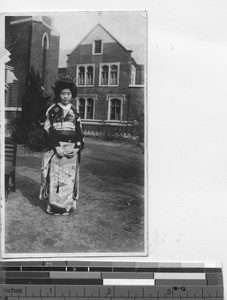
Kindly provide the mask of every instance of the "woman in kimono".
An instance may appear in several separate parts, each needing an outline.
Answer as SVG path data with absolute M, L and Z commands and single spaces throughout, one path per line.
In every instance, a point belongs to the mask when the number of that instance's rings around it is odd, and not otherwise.
M 47 213 L 57 215 L 67 215 L 76 208 L 76 201 L 79 195 L 79 173 L 80 153 L 83 146 L 83 139 L 79 114 L 74 106 L 70 103 L 72 98 L 76 97 L 76 87 L 73 81 L 69 76 L 65 76 L 55 83 L 55 95 L 56 103 L 49 107 L 46 113 L 46 120 L 44 126 L 47 139 L 47 147 L 44 153 L 42 163 L 40 198 L 41 200 L 46 199 L 47 201 Z

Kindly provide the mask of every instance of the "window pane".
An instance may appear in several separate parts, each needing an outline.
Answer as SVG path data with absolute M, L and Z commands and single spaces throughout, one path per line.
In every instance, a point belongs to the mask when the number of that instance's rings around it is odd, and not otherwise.
M 109 67 L 105 65 L 105 66 L 102 67 L 101 76 L 101 85 L 108 85 L 108 73 Z
M 93 67 L 92 66 L 88 66 L 87 69 L 87 74 L 86 85 L 93 85 Z
M 102 46 L 102 41 L 100 40 L 96 40 L 95 43 L 95 53 L 98 54 L 96 53 L 101 53 L 101 52 L 102 48 L 101 50 Z
M 93 115 L 94 101 L 93 99 L 89 98 L 87 101 L 87 119 L 93 119 Z
M 79 67 L 78 80 L 78 85 L 84 85 L 85 83 L 85 68 L 83 67 Z
M 85 118 L 85 100 L 82 98 L 80 98 L 79 101 L 79 110 L 80 118 L 83 119 Z
M 118 70 L 118 66 L 114 65 L 111 66 L 110 75 L 110 85 L 117 85 Z
M 110 119 L 113 120 L 120 120 L 121 112 L 121 101 L 118 99 L 113 99 L 111 100 L 111 104 Z

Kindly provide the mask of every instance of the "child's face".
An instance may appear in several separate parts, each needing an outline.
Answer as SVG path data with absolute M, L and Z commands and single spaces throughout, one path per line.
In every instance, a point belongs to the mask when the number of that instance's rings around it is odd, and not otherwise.
M 61 91 L 60 96 L 61 103 L 64 105 L 66 105 L 70 102 L 72 98 L 72 94 L 70 90 L 69 89 L 65 89 Z

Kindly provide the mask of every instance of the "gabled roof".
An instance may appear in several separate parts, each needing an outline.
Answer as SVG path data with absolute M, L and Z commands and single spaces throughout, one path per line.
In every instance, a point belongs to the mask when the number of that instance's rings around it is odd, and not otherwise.
M 76 46 L 68 55 L 68 56 L 74 52 L 79 45 L 83 43 L 83 41 L 98 27 L 99 27 L 103 30 L 113 39 L 122 47 L 125 51 L 132 52 L 132 50 L 129 50 L 125 48 L 126 47 L 122 45 L 114 36 L 99 23 L 95 26 L 95 27 L 88 32 L 88 33 Z

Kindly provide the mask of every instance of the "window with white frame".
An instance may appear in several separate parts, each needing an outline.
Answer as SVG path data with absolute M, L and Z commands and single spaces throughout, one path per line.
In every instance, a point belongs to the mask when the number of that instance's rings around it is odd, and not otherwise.
M 118 99 L 115 98 L 110 100 L 110 120 L 120 120 L 121 118 L 121 101 L 122 100 Z
M 102 54 L 103 45 L 102 40 L 94 40 L 93 45 L 93 55 Z
M 119 82 L 119 63 L 104 63 L 100 64 L 100 76 L 99 85 L 102 86 L 117 86 Z
M 93 85 L 93 68 L 92 66 L 88 66 L 87 68 L 86 77 L 86 84 L 89 85 Z
M 112 65 L 110 68 L 110 85 L 117 85 L 118 73 L 118 66 L 116 65 Z
M 85 64 L 83 65 L 77 65 L 77 86 L 93 86 L 94 84 L 94 73 L 95 67 L 94 69 L 94 64 Z
M 95 104 L 95 100 L 97 100 L 97 95 L 79 95 L 79 97 L 77 97 L 77 108 L 79 112 L 81 119 L 94 119 Z
M 109 80 L 108 75 L 109 77 L 109 67 L 107 65 L 103 65 L 101 68 L 101 85 L 108 85 Z
M 107 98 L 106 99 L 108 102 L 108 115 L 107 119 L 110 121 L 122 121 L 123 115 L 123 103 L 126 101 L 125 94 L 107 94 Z

